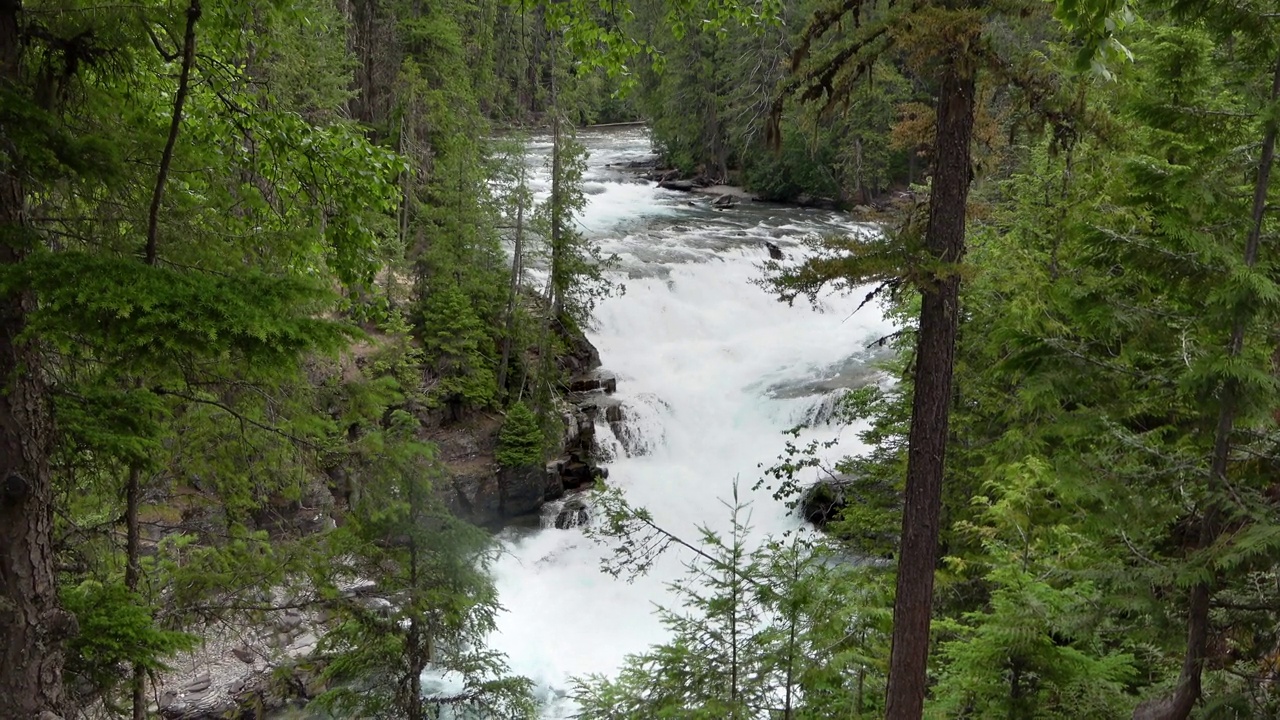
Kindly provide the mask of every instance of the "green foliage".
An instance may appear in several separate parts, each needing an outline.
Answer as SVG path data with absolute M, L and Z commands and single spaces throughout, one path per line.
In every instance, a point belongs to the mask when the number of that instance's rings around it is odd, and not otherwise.
M 509 676 L 502 656 L 484 648 L 485 638 L 493 631 L 498 602 L 488 568 L 496 550 L 489 534 L 452 516 L 431 492 L 431 479 L 439 476 L 430 446 L 414 440 L 419 423 L 403 411 L 394 411 L 387 429 L 366 435 L 361 444 L 361 492 L 342 527 L 325 538 L 330 565 L 315 568 L 315 580 L 333 604 L 337 621 L 321 643 L 331 658 L 323 673 L 336 686 L 315 701 L 331 711 L 380 718 L 424 717 L 425 707 L 448 706 L 487 717 L 533 717 L 529 680 Z M 423 693 L 423 671 L 444 673 L 457 680 L 462 689 L 448 693 Z M 362 583 L 368 585 L 358 593 L 343 593 L 342 588 Z
M 874 717 L 879 709 L 882 678 L 874 658 L 884 650 L 888 616 L 870 601 L 883 599 L 885 574 L 842 561 L 826 548 L 798 537 L 752 541 L 743 504 L 730 502 L 730 532 L 723 536 L 704 528 L 695 541 L 674 537 L 655 524 L 645 510 L 632 508 L 614 494 L 599 506 L 607 521 L 596 537 L 620 541 L 619 552 L 607 568 L 612 572 L 645 572 L 660 551 L 672 544 L 693 554 L 686 577 L 670 586 L 682 605 L 657 611 L 673 639 L 628 658 L 616 680 L 597 675 L 579 679 L 573 695 L 582 706 L 581 717 L 608 720 L 641 717 L 682 718 L 730 718 L 787 717 L 813 719 L 834 717 Z
M 153 618 L 153 611 L 139 595 L 130 591 L 118 582 L 105 584 L 90 579 L 78 584 L 63 587 L 59 595 L 64 608 L 76 618 L 78 633 L 68 645 L 67 675 L 89 682 L 97 692 L 108 694 L 118 687 L 123 678 L 122 669 L 137 664 L 149 671 L 166 670 L 163 659 L 177 651 L 191 649 L 197 642 L 196 636 L 158 628 Z
M 499 433 L 496 457 L 500 465 L 510 468 L 534 465 L 541 465 L 544 459 L 544 437 L 537 418 L 525 403 L 518 401 L 509 408 Z
M 1041 459 L 1027 458 L 987 484 L 997 497 L 976 497 L 977 521 L 957 523 L 956 532 L 974 535 L 985 554 L 964 560 L 952 559 L 952 564 L 979 563 L 986 568 L 981 581 L 989 597 L 982 609 L 969 612 L 943 633 L 954 637 L 941 643 L 939 648 L 945 670 L 934 693 L 933 711 L 940 717 L 1110 717 L 1124 714 L 1133 701 L 1126 690 L 1136 678 L 1133 655 L 1109 648 L 1111 630 L 1094 610 L 1102 600 L 1101 590 L 1083 575 L 1100 562 L 1089 538 L 1071 527 L 1071 510 L 1054 506 L 1052 472 Z
M 422 301 L 421 327 L 430 329 L 423 339 L 423 346 L 437 380 L 427 396 L 434 403 L 465 405 L 472 407 L 486 407 L 493 402 L 496 390 L 496 381 L 491 368 L 492 361 L 485 353 L 487 334 L 485 326 L 474 313 L 462 292 L 455 284 L 447 283 L 428 295 Z

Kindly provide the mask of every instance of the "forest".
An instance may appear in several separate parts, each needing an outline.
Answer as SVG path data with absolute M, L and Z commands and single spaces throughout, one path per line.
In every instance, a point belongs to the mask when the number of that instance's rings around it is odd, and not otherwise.
M 1280 0 L 292 0 L 0 0 L 0 720 L 130 717 L 547 718 L 537 687 L 489 643 L 506 605 L 490 571 L 504 549 L 493 531 L 542 504 L 548 463 L 573 468 L 594 498 L 586 534 L 612 550 L 601 569 L 622 578 L 645 574 L 660 553 L 685 553 L 690 581 L 673 587 L 681 604 L 656 608 L 668 639 L 573 682 L 574 717 L 589 719 L 1050 718 L 1216 719 L 1280 717 L 1280 255 L 1280 182 L 1271 182 L 1280 122 Z M 600 361 L 587 338 L 599 304 L 625 291 L 616 261 L 578 221 L 590 201 L 582 127 L 643 122 L 658 159 L 637 169 L 653 179 L 742 188 L 764 202 L 826 209 L 875 232 L 808 236 L 797 259 L 763 261 L 753 287 L 804 314 L 835 292 L 882 311 L 899 329 L 879 340 L 881 381 L 850 389 L 825 423 L 854 425 L 865 449 L 831 464 L 801 429 L 777 436 L 776 461 L 740 483 L 765 489 L 822 531 L 760 537 L 736 491 L 723 507 L 730 531 L 681 535 L 589 465 L 573 393 Z M 228 651 L 262 672 L 209 711 L 209 674 L 176 689 L 168 679 L 192 652 L 246 626 L 277 643 L 266 665 L 244 644 Z

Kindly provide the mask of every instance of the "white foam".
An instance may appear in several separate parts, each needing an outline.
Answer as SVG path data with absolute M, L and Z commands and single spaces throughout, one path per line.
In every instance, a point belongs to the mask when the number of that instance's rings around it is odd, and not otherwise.
M 626 294 L 600 303 L 591 335 L 606 368 L 620 376 L 617 395 L 648 445 L 646 454 L 627 457 L 615 441 L 609 484 L 622 488 L 633 505 L 646 507 L 661 526 L 692 540 L 700 524 L 724 531 L 729 517 L 724 505 L 737 477 L 742 498 L 753 502 L 752 521 L 760 536 L 800 525 L 765 489 L 754 493 L 750 488 L 784 448 L 783 431 L 819 398 L 772 399 L 766 389 L 776 384 L 809 379 L 863 351 L 868 343 L 893 329 L 873 306 L 851 314 L 864 293 L 825 299 L 826 313 L 785 305 L 752 284 L 768 254 L 763 243 L 768 238 L 796 254 L 805 235 L 853 227 L 834 214 L 754 205 L 722 213 L 688 205 L 688 199 L 600 170 L 599 163 L 645 154 L 644 136 L 634 133 L 584 138 L 592 148 L 605 148 L 587 174 L 604 189 L 591 195 L 582 223 L 622 260 Z M 669 603 L 667 583 L 682 576 L 684 558 L 671 551 L 647 575 L 629 584 L 598 571 L 602 551 L 578 529 L 548 530 L 508 539 L 508 551 L 493 572 L 505 607 L 491 645 L 507 654 L 514 671 L 532 678 L 546 700 L 545 717 L 569 717 L 573 709 L 563 696 L 573 675 L 614 672 L 626 657 L 666 637 L 653 612 L 654 603 Z M 856 449 L 851 429 L 827 426 L 809 434 L 816 438 L 843 437 L 839 455 Z

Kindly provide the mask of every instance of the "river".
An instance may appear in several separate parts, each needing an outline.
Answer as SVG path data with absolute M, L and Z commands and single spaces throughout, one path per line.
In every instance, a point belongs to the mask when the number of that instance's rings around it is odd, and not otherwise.
M 816 312 L 803 303 L 788 307 L 752 283 L 768 258 L 767 241 L 778 244 L 791 261 L 803 255 L 802 239 L 817 234 L 865 231 L 842 214 L 748 202 L 727 210 L 713 210 L 708 197 L 664 190 L 636 178 L 620 166 L 652 154 L 645 129 L 636 127 L 581 132 L 591 156 L 583 184 L 589 203 L 579 219 L 583 230 L 620 259 L 618 278 L 626 293 L 606 300 L 597 308 L 589 337 L 599 350 L 604 368 L 619 377 L 616 396 L 626 412 L 629 454 L 607 424 L 597 427 L 597 437 L 611 454 L 609 484 L 622 489 L 633 504 L 647 508 L 662 527 L 692 539 L 699 524 L 726 530 L 729 516 L 725 506 L 737 479 L 741 498 L 749 502 L 757 538 L 802 526 L 767 490 L 751 488 L 784 448 L 784 431 L 828 405 L 844 379 L 858 378 L 872 355 L 867 345 L 893 330 L 876 306 L 854 311 L 863 294 L 825 296 Z M 629 583 L 600 572 L 599 559 L 607 550 L 576 529 L 508 530 L 502 537 L 506 551 L 493 570 L 504 607 L 491 645 L 509 656 L 512 671 L 534 680 L 546 719 L 570 717 L 575 709 L 567 696 L 573 676 L 615 672 L 625 657 L 667 637 L 653 612 L 655 603 L 672 603 L 667 584 L 682 578 L 686 557 L 672 549 L 644 576 Z M 832 455 L 857 452 L 856 428 L 820 427 L 804 437 L 842 439 Z M 546 142 L 533 143 L 534 190 L 547 191 Z

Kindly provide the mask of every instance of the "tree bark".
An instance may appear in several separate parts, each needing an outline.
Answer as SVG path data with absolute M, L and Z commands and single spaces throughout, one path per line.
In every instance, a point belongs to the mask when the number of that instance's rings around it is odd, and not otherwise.
M 916 353 L 912 414 L 909 432 L 908 461 L 896 590 L 886 716 L 887 720 L 918 720 L 922 714 L 926 686 L 932 600 L 940 518 L 941 496 L 952 391 L 955 346 L 959 320 L 958 300 L 960 279 L 956 268 L 943 267 L 921 285 L 922 303 Z M 970 145 L 974 114 L 974 72 L 964 55 L 963 44 L 959 42 L 943 62 L 937 117 L 930 210 L 925 241 L 932 263 L 959 264 L 964 254 L 966 203 L 971 180 Z
M 27 314 L 34 308 L 34 298 L 28 292 L 0 296 L 0 720 L 48 718 L 61 711 L 63 640 L 74 631 L 74 620 L 58 606 L 52 539 L 52 488 L 48 462 L 52 433 L 48 394 L 37 347 L 30 340 L 21 338 Z M 32 242 L 25 216 L 27 191 L 12 162 L 3 162 L 0 174 L 0 266 L 21 264 Z M 22 95 L 23 61 L 19 25 L 22 8 L 20 0 L 0 0 L 0 84 Z M 0 154 L 14 158 L 20 148 L 0 145 Z
M 1211 582 L 1197 584 L 1191 588 L 1188 604 L 1188 639 L 1178 683 L 1171 695 L 1142 703 L 1134 711 L 1132 720 L 1187 720 L 1202 693 L 1202 673 L 1208 645 L 1209 613 L 1214 588 Z M 1230 377 L 1224 384 L 1212 452 L 1208 484 L 1210 496 L 1201 524 L 1199 547 L 1203 550 L 1212 545 L 1222 531 L 1222 510 L 1218 499 L 1226 488 L 1234 424 L 1238 410 L 1239 386 Z M 1271 169 L 1274 163 L 1277 132 L 1274 123 L 1265 131 L 1251 210 L 1251 222 L 1244 253 L 1244 264 L 1251 269 L 1256 265 L 1267 205 Z M 1227 356 L 1236 359 L 1243 351 L 1247 320 L 1252 313 L 1252 308 L 1242 308 L 1233 323 Z M 1272 105 L 1280 99 L 1280 60 L 1276 62 L 1270 96 Z

